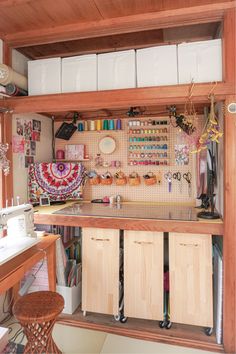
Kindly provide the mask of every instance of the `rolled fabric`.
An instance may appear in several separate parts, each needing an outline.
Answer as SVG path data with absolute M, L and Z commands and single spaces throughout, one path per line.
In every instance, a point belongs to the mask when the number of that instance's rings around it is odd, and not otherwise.
M 15 84 L 9 83 L 11 84 L 7 84 L 5 88 L 7 94 L 13 96 L 27 96 L 28 94 L 28 92 L 27 91 L 22 89 L 22 88 L 17 87 Z
M 16 85 L 17 87 L 22 88 L 22 89 L 27 91 L 28 89 L 28 81 L 26 77 L 20 74 L 15 71 L 10 67 L 4 64 L 0 64 L 0 84 L 6 86 L 7 84 L 12 83 Z

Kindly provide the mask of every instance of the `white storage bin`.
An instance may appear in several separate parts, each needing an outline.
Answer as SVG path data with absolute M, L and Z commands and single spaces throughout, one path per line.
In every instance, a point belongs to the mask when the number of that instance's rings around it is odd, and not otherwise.
M 137 86 L 140 87 L 154 86 L 169 85 L 174 85 L 178 83 L 177 68 L 177 49 L 176 45 L 168 45 L 166 46 L 160 46 L 148 48 L 137 50 Z
M 193 80 L 195 82 L 203 82 L 222 81 L 222 44 L 221 39 L 216 39 L 214 40 L 203 41 L 199 42 L 185 43 L 178 45 L 178 60 L 179 82 L 180 84 L 189 83 Z
M 72 92 L 93 91 L 97 91 L 97 57 L 96 53 L 91 55 L 85 55 L 73 57 L 63 58 L 62 61 L 62 92 Z
M 46 94 L 61 93 L 61 58 L 53 58 L 49 59 L 44 59 L 29 61 L 28 64 L 28 91 L 29 95 L 41 95 Z
M 82 282 L 78 282 L 80 283 L 76 286 L 70 287 L 56 285 L 56 291 L 63 296 L 65 303 L 64 308 L 62 312 L 68 314 L 73 314 L 73 313 L 81 303 L 81 286 Z
M 110 53 L 100 54 L 98 56 L 98 90 L 105 90 L 127 88 L 132 88 L 136 87 L 136 79 L 135 56 L 135 50 L 128 50 L 126 51 L 114 52 Z

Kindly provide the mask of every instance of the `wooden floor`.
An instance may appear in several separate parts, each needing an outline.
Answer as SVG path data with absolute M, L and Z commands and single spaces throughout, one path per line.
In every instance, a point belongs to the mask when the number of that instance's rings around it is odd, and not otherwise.
M 87 313 L 85 317 L 80 309 L 78 309 L 73 315 L 68 315 L 62 314 L 59 318 L 59 323 L 72 326 L 102 331 L 109 333 L 131 337 L 144 340 L 155 341 L 163 343 L 195 348 L 223 353 L 223 346 L 217 345 L 214 333 L 210 337 L 205 335 L 202 327 L 182 325 L 173 323 L 171 329 L 161 329 L 158 322 L 156 321 L 129 318 L 125 324 L 118 322 L 116 322 L 113 316 L 93 313 Z

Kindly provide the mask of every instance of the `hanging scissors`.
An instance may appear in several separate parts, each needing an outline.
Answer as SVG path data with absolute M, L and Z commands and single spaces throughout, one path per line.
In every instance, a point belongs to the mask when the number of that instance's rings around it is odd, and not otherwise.
M 187 181 L 188 185 L 188 189 L 189 197 L 191 197 L 191 182 L 192 176 L 190 172 L 185 173 L 183 174 L 183 178 Z
M 177 180 L 179 183 L 179 189 L 181 194 L 182 192 L 182 183 L 181 178 L 181 174 L 179 171 L 175 173 L 173 173 L 173 179 Z
M 171 192 L 172 182 L 171 183 L 172 179 L 172 173 L 170 171 L 166 173 L 165 172 L 164 177 L 167 179 L 168 183 L 168 192 Z

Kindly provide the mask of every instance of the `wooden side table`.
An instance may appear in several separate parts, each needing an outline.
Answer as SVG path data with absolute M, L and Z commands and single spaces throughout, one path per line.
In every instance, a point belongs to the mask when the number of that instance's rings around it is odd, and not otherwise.
M 31 354 L 48 353 L 59 354 L 61 352 L 56 345 L 52 337 L 52 332 L 54 324 L 58 316 L 62 312 L 64 305 L 64 299 L 60 294 L 50 291 L 38 291 L 25 295 L 17 300 L 13 307 L 13 313 L 22 326 L 28 341 L 24 349 L 24 353 Z

